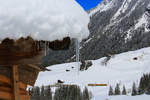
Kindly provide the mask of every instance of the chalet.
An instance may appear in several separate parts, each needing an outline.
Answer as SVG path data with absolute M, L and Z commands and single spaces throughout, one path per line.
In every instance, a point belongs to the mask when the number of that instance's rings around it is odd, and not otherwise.
M 21 38 L 16 41 L 9 39 L 5 39 L 1 42 L 0 47 L 0 98 L 3 99 L 13 100 L 13 96 L 15 95 L 15 100 L 27 100 L 29 99 L 29 95 L 27 91 L 26 92 L 27 85 L 29 85 L 33 86 L 37 78 L 39 72 L 41 71 L 45 71 L 45 67 L 44 69 L 40 64 L 41 64 L 41 60 L 44 55 L 44 47 L 41 45 L 47 44 L 45 45 L 54 50 L 58 50 L 67 49 L 69 46 L 70 42 L 70 38 L 68 37 L 65 38 L 61 41 L 57 40 L 52 42 L 40 41 L 35 41 L 30 37 L 26 37 L 28 38 Z M 14 93 L 14 95 L 11 94 Z

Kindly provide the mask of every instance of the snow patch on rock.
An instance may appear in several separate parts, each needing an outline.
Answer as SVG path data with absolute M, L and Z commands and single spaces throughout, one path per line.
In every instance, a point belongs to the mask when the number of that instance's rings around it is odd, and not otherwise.
M 140 27 L 144 27 L 145 31 L 146 32 L 150 31 L 147 29 L 148 22 L 147 19 L 147 15 L 145 13 L 138 21 L 135 26 L 135 30 L 139 28 Z
M 115 14 L 113 19 L 116 19 L 120 14 L 125 13 L 125 12 L 128 8 L 129 4 L 130 4 L 131 0 L 124 0 L 124 3 L 123 1 L 122 5 L 119 9 Z
M 106 11 L 112 8 L 113 8 L 115 1 L 113 0 L 109 1 L 111 0 L 103 0 L 96 8 L 91 11 L 90 10 L 89 16 L 91 16 L 98 12 L 98 11 L 101 12 Z

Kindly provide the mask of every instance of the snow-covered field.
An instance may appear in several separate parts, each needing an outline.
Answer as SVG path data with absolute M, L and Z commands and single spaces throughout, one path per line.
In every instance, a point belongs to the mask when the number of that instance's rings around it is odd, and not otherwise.
M 99 86 L 97 87 L 88 87 L 88 88 L 93 94 L 93 98 L 92 100 L 137 100 L 148 100 L 149 97 L 150 99 L 150 96 L 146 95 L 136 96 L 130 96 L 130 93 L 126 96 L 108 96 L 109 86 L 110 85 L 114 86 L 112 87 L 114 88 L 117 82 L 118 83 L 120 84 L 120 88 L 122 89 L 122 86 L 125 85 L 127 89 L 128 92 L 132 92 L 131 91 L 131 88 L 134 81 L 138 86 L 139 79 L 143 74 L 144 73 L 149 73 L 150 71 L 150 47 L 146 48 L 144 48 L 136 51 L 132 51 L 116 55 L 111 59 L 109 61 L 107 65 L 107 66 L 102 65 L 102 61 L 106 58 L 105 57 L 97 60 L 93 60 L 93 65 L 87 71 L 83 71 L 78 73 L 77 63 L 73 62 L 74 63 L 69 63 L 51 66 L 47 68 L 52 70 L 53 71 L 42 72 L 40 73 L 38 78 L 35 84 L 39 86 L 44 85 L 56 84 L 57 80 L 62 80 L 66 83 L 64 84 L 77 84 L 81 86 L 82 89 L 84 87 L 91 83 L 94 84 L 108 84 L 108 86 L 106 87 Z M 134 60 L 135 56 L 137 59 L 138 60 Z M 66 70 L 71 70 L 68 72 L 66 72 Z

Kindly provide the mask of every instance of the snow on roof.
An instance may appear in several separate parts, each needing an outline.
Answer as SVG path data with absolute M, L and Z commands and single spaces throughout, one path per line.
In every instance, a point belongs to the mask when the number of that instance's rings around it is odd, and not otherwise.
M 37 40 L 43 40 L 52 41 L 58 39 L 63 39 L 63 38 L 68 36 L 72 38 L 77 38 L 81 40 L 82 39 L 88 37 L 89 33 L 88 26 L 89 21 L 89 17 L 88 15 L 79 4 L 76 3 L 75 0 L 0 0 L 0 40 L 2 40 L 6 38 L 15 39 L 15 40 L 21 37 L 25 37 L 30 36 L 34 39 Z

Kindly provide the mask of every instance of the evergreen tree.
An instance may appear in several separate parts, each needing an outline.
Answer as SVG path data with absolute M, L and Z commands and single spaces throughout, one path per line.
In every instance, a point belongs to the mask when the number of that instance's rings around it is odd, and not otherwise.
M 62 86 L 58 88 L 55 90 L 54 100 L 67 100 L 67 96 L 68 90 L 67 92 L 68 88 L 67 86 Z
M 44 96 L 44 86 L 41 87 L 41 91 L 40 95 L 43 96 Z
M 83 92 L 83 100 L 90 100 L 89 92 L 86 86 Z
M 79 87 L 75 85 L 71 85 L 69 86 L 62 86 L 56 89 L 54 97 L 54 100 L 82 100 L 82 93 Z
M 45 89 L 44 93 L 45 99 L 46 100 L 52 100 L 52 93 L 50 85 L 49 87 L 48 85 Z
M 126 95 L 127 94 L 125 86 L 123 86 L 123 88 L 122 95 Z
M 137 95 L 137 90 L 135 82 L 134 81 L 132 88 L 132 94 L 130 95 L 134 96 Z
M 33 93 L 31 97 L 31 100 L 41 100 L 40 97 L 40 88 L 38 86 L 33 88 Z
M 82 93 L 79 86 L 75 85 L 71 85 L 70 87 L 69 85 L 69 91 L 68 92 L 70 93 L 68 97 L 68 100 L 82 100 Z
M 113 89 L 112 86 L 110 86 L 109 91 L 109 95 L 114 95 Z
M 120 92 L 120 88 L 118 82 L 115 88 L 115 95 L 120 95 L 121 93 Z
M 138 90 L 138 94 L 143 94 L 144 92 L 144 87 L 145 89 L 144 83 L 144 79 L 145 78 L 141 77 Z
M 33 87 L 34 95 L 35 96 L 40 96 L 40 89 L 37 85 L 34 89 Z
M 145 93 L 148 95 L 150 95 L 150 82 L 147 88 Z
M 150 75 L 149 74 L 145 74 L 141 77 L 138 90 L 138 94 L 142 94 L 145 93 L 147 88 L 148 88 L 150 81 Z
M 45 95 L 44 94 L 45 90 L 44 89 L 44 85 L 43 87 L 42 85 L 41 90 L 40 96 L 41 100 L 45 100 Z

